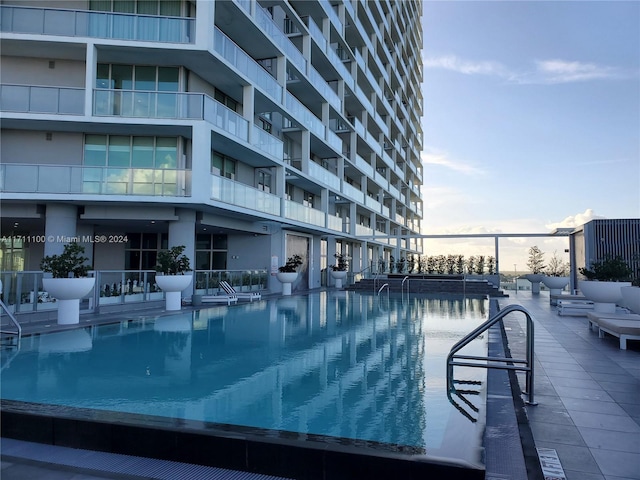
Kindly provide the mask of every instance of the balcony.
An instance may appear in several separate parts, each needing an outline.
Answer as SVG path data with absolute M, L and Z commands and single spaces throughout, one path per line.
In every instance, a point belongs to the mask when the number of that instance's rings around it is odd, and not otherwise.
M 7 164 L 0 164 L 0 191 L 4 193 L 76 194 L 169 196 L 184 197 L 191 195 L 191 170 L 107 167 L 63 165 Z
M 0 100 L 1 110 L 5 112 L 35 113 L 52 114 L 84 115 L 84 89 L 78 88 L 56 87 L 4 84 L 0 86 Z
M 321 166 L 312 161 L 307 165 L 309 165 L 308 174 L 313 178 L 319 181 L 334 190 L 340 191 L 340 178 Z
M 280 198 L 274 195 L 255 188 L 223 177 L 212 175 L 212 179 L 211 199 L 219 201 L 235 206 L 245 208 L 259 212 L 276 216 L 280 216 Z
M 214 42 L 215 40 L 214 50 L 238 71 L 247 77 L 253 84 L 259 88 L 278 104 L 282 103 L 282 97 L 283 87 L 261 66 L 222 32 L 216 26 Z
M 2 32 L 96 38 L 184 44 L 195 43 L 195 19 L 191 18 L 141 15 L 105 12 L 26 7 L 2 5 L 0 11 Z
M 328 215 L 327 218 L 328 222 L 327 227 L 328 228 L 335 231 L 342 232 L 343 230 L 343 218 L 332 215 Z
M 343 181 L 342 189 L 342 193 L 349 198 L 353 200 L 357 201 L 362 204 L 364 203 L 364 196 L 363 192 L 349 184 Z
M 115 90 L 94 90 L 93 99 L 93 116 L 109 116 L 145 118 L 190 119 L 200 120 L 204 118 L 204 94 L 195 93 L 157 92 L 151 91 Z
M 285 200 L 285 217 L 289 219 L 321 227 L 325 227 L 325 212 L 288 200 Z

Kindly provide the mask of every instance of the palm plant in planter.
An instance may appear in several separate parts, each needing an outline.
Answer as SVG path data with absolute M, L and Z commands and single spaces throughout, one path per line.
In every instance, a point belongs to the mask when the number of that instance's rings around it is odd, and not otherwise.
M 65 244 L 62 254 L 47 256 L 41 260 L 40 267 L 43 272 L 51 274 L 53 278 L 43 278 L 43 287 L 50 295 L 58 300 L 58 324 L 79 324 L 79 300 L 88 294 L 94 286 L 95 278 L 86 276 L 91 267 L 85 263 L 89 259 L 83 255 L 85 251 L 84 247 L 76 243 Z
M 631 286 L 631 279 L 632 271 L 623 258 L 619 256 L 606 256 L 604 260 L 592 263 L 591 268 L 580 268 L 579 271 L 587 280 L 579 280 L 579 287 L 584 296 L 595 303 L 595 311 L 607 313 L 611 313 L 615 312 L 616 303 L 619 303 L 622 299 L 622 287 Z
M 303 260 L 301 256 L 296 254 L 289 257 L 284 265 L 279 267 L 276 276 L 279 281 L 283 284 L 283 295 L 291 295 L 291 287 L 293 282 L 297 279 L 298 273 L 298 267 L 303 264 Z
M 529 258 L 527 262 L 527 265 L 531 272 L 524 277 L 531 282 L 533 294 L 540 294 L 540 283 L 543 278 L 543 272 L 545 268 L 544 261 L 544 253 L 536 245 L 529 248 Z
M 161 275 L 156 275 L 156 283 L 165 293 L 166 310 L 181 310 L 181 292 L 191 285 L 192 276 L 184 273 L 191 271 L 189 258 L 183 254 L 186 247 L 183 245 L 171 247 L 170 249 L 159 252 L 157 257 L 155 269 Z
M 569 284 L 569 264 L 561 260 L 558 256 L 557 251 L 554 251 L 554 254 L 544 271 L 544 276 L 542 281 L 550 290 L 550 295 L 559 295 L 564 288 Z
M 341 253 L 337 253 L 333 255 L 336 259 L 336 264 L 328 267 L 331 269 L 331 275 L 335 280 L 336 284 L 336 288 L 342 288 L 343 284 L 343 280 L 346 278 L 350 257 L 347 256 Z

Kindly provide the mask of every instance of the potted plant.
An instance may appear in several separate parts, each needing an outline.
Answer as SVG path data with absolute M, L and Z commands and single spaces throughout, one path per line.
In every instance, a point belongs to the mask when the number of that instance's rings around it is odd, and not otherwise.
M 296 254 L 289 257 L 286 263 L 278 268 L 278 272 L 276 275 L 277 279 L 283 284 L 283 295 L 291 295 L 291 286 L 298 276 L 298 267 L 302 265 L 303 261 L 301 255 Z
M 594 262 L 589 269 L 580 267 L 579 272 L 587 279 L 578 281 L 580 290 L 584 296 L 595 303 L 594 311 L 606 313 L 614 313 L 616 308 L 616 304 L 622 301 L 622 287 L 631 286 L 630 278 L 631 280 L 632 271 L 623 258 L 619 256 L 606 256 L 603 261 Z
M 346 277 L 350 258 L 340 253 L 333 254 L 336 259 L 336 263 L 328 267 L 331 271 L 331 275 L 335 280 L 336 288 L 343 288 L 343 281 Z
M 544 271 L 544 276 L 542 281 L 546 287 L 550 289 L 550 295 L 560 295 L 562 290 L 569 284 L 569 264 L 561 260 L 558 255 L 556 250 L 553 255 Z
M 187 288 L 192 283 L 192 276 L 184 274 L 191 271 L 189 258 L 182 253 L 187 248 L 183 245 L 171 247 L 169 250 L 165 250 L 158 253 L 155 269 L 160 275 L 156 275 L 155 282 L 165 293 L 165 300 L 166 310 L 181 310 L 181 292 Z
M 532 284 L 532 294 L 540 294 L 540 283 L 543 278 L 543 272 L 545 268 L 544 261 L 544 254 L 536 245 L 529 248 L 529 258 L 527 262 L 527 265 L 531 272 L 524 277 Z
M 85 263 L 89 259 L 83 255 L 85 251 L 84 247 L 77 243 L 65 244 L 63 253 L 44 257 L 41 261 L 40 267 L 43 272 L 51 274 L 53 278 L 43 278 L 43 287 L 50 295 L 58 300 L 58 324 L 79 324 L 79 300 L 90 293 L 95 283 L 95 278 L 86 276 L 91 267 Z

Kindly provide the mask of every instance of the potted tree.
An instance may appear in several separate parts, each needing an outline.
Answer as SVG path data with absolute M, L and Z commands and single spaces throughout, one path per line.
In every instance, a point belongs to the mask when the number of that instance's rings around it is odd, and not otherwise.
M 298 253 L 288 258 L 286 263 L 278 268 L 278 272 L 275 277 L 283 284 L 283 295 L 291 295 L 291 289 L 292 283 L 298 278 L 298 268 L 303 262 L 302 258 Z
M 165 250 L 158 253 L 155 269 L 161 275 L 156 275 L 155 282 L 165 293 L 165 300 L 166 310 L 181 310 L 181 292 L 187 288 L 192 283 L 192 276 L 184 274 L 191 271 L 189 258 L 182 253 L 187 248 L 183 245 L 171 247 L 169 250 Z
M 550 289 L 550 295 L 560 295 L 562 290 L 569 284 L 569 264 L 561 260 L 558 256 L 557 251 L 554 251 L 553 257 L 550 259 L 549 263 L 544 271 L 544 275 L 542 281 L 546 287 Z
M 340 253 L 337 253 L 333 255 L 336 259 L 336 264 L 329 266 L 331 273 L 332 278 L 334 278 L 336 283 L 336 288 L 343 288 L 343 282 L 347 275 L 348 265 L 350 258 Z
M 524 277 L 532 284 L 532 294 L 540 294 L 540 283 L 543 278 L 543 272 L 545 268 L 544 261 L 544 254 L 536 245 L 529 248 L 529 258 L 527 262 L 527 265 L 531 272 Z
M 58 300 L 58 324 L 79 324 L 79 300 L 91 292 L 95 283 L 95 278 L 86 276 L 91 267 L 85 263 L 89 259 L 83 255 L 85 251 L 84 247 L 76 243 L 65 244 L 62 254 L 47 256 L 41 260 L 40 267 L 43 272 L 51 274 L 53 278 L 43 278 L 43 287 L 50 295 Z
M 633 272 L 621 256 L 606 256 L 604 260 L 592 263 L 591 268 L 580 268 L 579 271 L 586 279 L 578 282 L 579 287 L 583 295 L 588 299 L 594 302 L 594 311 L 604 313 L 614 313 L 616 308 L 616 304 L 622 300 L 622 287 L 631 286 L 630 278 Z

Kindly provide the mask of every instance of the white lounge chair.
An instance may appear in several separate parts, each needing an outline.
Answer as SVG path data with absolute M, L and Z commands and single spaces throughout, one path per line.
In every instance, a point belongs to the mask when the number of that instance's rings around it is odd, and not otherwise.
M 237 296 L 238 299 L 249 299 L 251 303 L 254 300 L 260 300 L 262 295 L 258 292 L 237 292 L 229 283 L 225 281 L 220 281 L 220 285 L 227 294 Z
M 232 303 L 238 303 L 238 297 L 234 295 L 207 295 L 202 297 L 202 303 L 226 303 L 228 306 Z
M 599 338 L 604 338 L 604 333 L 610 334 L 619 338 L 620 349 L 626 350 L 627 346 L 627 340 L 640 340 L 640 320 L 624 320 L 609 318 L 601 318 L 598 322 L 598 328 Z

